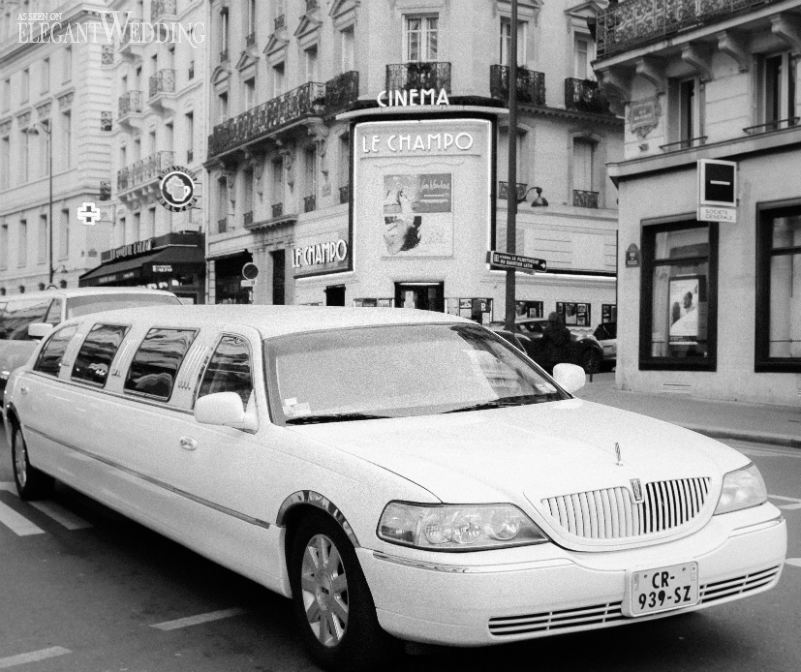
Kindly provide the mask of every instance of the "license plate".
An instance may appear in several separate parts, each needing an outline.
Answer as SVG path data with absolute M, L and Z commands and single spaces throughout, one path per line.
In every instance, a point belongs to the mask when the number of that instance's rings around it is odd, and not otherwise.
M 671 610 L 694 605 L 699 601 L 698 567 L 696 562 L 682 564 L 633 572 L 629 574 L 628 589 L 629 598 L 624 603 L 627 608 L 623 612 L 633 617 Z

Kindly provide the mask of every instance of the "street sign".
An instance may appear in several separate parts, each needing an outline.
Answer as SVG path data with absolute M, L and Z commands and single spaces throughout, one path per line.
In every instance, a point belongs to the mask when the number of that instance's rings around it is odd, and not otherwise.
M 698 205 L 697 217 L 698 221 L 722 222 L 731 223 L 736 223 L 736 209 L 716 206 L 706 206 Z
M 698 196 L 697 219 L 701 221 L 711 221 L 736 223 L 737 192 L 736 174 L 737 170 L 737 162 L 708 159 L 700 159 L 697 164 L 698 176 Z
M 519 270 L 530 273 L 546 271 L 546 260 L 519 255 L 493 251 L 487 252 L 487 262 L 494 266 L 509 269 Z
M 240 286 L 244 288 L 245 287 L 254 287 L 256 286 L 256 282 L 255 278 L 253 279 L 244 279 L 240 280 Z

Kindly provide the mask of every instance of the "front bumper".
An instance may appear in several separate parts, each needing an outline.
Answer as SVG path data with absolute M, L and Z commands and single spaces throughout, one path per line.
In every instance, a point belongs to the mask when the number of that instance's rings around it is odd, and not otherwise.
M 422 553 L 418 559 L 364 549 L 356 549 L 373 596 L 380 625 L 390 633 L 406 640 L 464 646 L 485 645 L 599 628 L 662 617 L 703 608 L 768 590 L 779 581 L 785 557 L 787 542 L 786 524 L 778 510 L 770 504 L 714 518 L 701 531 L 682 539 L 640 549 L 579 553 L 548 544 L 513 549 L 462 554 Z M 695 606 L 634 618 L 622 614 L 629 572 L 690 562 L 697 561 L 701 599 Z

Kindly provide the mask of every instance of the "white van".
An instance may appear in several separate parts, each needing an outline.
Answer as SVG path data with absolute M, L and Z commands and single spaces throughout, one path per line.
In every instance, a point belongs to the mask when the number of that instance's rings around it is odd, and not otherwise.
M 398 639 L 464 646 L 488 645 L 639 622 L 709 607 L 769 590 L 780 580 L 787 546 L 787 527 L 781 511 L 768 501 L 765 483 L 748 457 L 719 442 L 674 425 L 578 399 L 570 394 L 586 382 L 581 367 L 556 364 L 554 378 L 493 332 L 469 320 L 430 311 L 292 306 L 183 306 L 107 312 L 64 322 L 9 379 L 5 413 L 15 481 L 22 499 L 45 496 L 56 478 L 167 536 L 293 600 L 293 611 L 306 645 L 323 667 L 338 669 L 378 670 Z M 747 609 L 728 613 L 747 627 Z
M 66 319 L 100 311 L 139 306 L 164 304 L 179 305 L 180 301 L 172 292 L 139 288 L 115 287 L 111 288 L 93 288 L 50 290 L 42 292 L 0 297 L 0 408 L 3 404 L 4 391 L 10 372 L 25 362 L 33 351 L 39 339 L 57 325 Z

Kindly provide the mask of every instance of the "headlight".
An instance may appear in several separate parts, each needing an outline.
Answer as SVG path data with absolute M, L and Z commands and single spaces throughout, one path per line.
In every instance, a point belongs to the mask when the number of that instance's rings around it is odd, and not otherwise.
M 759 471 L 755 465 L 752 464 L 744 468 L 729 473 L 724 476 L 721 494 L 715 511 L 716 515 L 759 505 L 767 501 L 767 493 L 764 481 Z
M 518 508 L 510 504 L 468 505 L 434 505 L 399 502 L 390 502 L 385 508 L 380 519 L 377 532 L 379 537 L 388 542 L 427 550 L 450 551 L 464 551 L 481 550 L 548 542 L 547 538 L 535 523 Z

